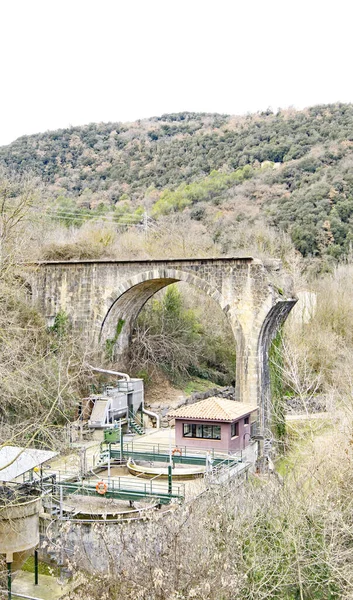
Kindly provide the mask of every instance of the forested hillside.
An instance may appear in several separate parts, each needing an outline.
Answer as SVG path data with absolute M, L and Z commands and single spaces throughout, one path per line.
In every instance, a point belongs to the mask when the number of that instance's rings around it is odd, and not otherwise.
M 30 170 L 44 181 L 45 210 L 66 224 L 80 224 L 85 220 L 103 216 L 119 223 L 139 223 L 144 212 L 157 221 L 166 214 L 185 212 L 192 220 L 202 222 L 214 243 L 219 243 L 222 253 L 236 250 L 227 240 L 227 234 L 239 223 L 255 224 L 260 221 L 288 233 L 303 256 L 329 256 L 337 258 L 349 253 L 353 236 L 353 105 L 337 104 L 310 108 L 302 111 L 286 110 L 238 117 L 214 114 L 192 113 L 171 114 L 131 123 L 94 124 L 19 138 L 8 146 L 0 148 L 0 163 L 10 170 L 20 173 Z

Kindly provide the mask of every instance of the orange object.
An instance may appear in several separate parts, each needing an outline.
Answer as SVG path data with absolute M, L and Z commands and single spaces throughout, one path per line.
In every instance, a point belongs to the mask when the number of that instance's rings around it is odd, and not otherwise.
M 174 454 L 178 452 L 182 457 L 182 450 L 177 447 L 175 448 L 174 448 L 172 452 L 172 456 L 174 456 Z
M 108 488 L 108 485 L 103 481 L 99 481 L 96 486 L 96 490 L 98 493 L 99 494 L 103 495 L 107 492 Z

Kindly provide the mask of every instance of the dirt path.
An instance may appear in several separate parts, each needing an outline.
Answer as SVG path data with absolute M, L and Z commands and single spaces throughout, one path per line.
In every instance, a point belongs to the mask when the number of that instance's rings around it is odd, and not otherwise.
M 184 391 L 171 385 L 166 376 L 161 373 L 157 373 L 153 378 L 153 383 L 146 388 L 145 393 L 145 401 L 146 405 L 174 406 L 176 404 L 180 403 L 181 399 L 185 397 Z

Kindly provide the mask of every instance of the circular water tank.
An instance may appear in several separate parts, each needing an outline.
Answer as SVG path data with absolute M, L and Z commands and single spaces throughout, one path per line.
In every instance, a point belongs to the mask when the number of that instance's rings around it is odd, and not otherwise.
M 39 514 L 42 507 L 41 498 L 37 497 L 29 497 L 21 501 L 11 501 L 0 507 L 0 553 L 6 556 L 6 562 L 14 563 L 14 569 L 18 568 L 27 555 L 29 550 L 34 549 L 39 543 Z

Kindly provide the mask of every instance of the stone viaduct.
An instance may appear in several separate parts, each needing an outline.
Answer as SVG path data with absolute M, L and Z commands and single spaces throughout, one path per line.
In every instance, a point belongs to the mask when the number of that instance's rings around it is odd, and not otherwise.
M 74 329 L 80 330 L 86 334 L 90 343 L 106 344 L 108 339 L 114 347 L 117 360 L 127 353 L 136 318 L 144 305 L 153 294 L 171 283 L 182 281 L 192 285 L 210 296 L 220 307 L 227 318 L 234 335 L 237 359 L 236 364 L 236 398 L 245 402 L 258 404 L 260 408 L 260 424 L 266 428 L 270 417 L 270 400 L 268 354 L 270 342 L 296 301 L 292 293 L 289 278 L 282 274 L 280 260 L 261 261 L 250 257 L 226 258 L 115 261 L 111 260 L 99 260 L 41 262 L 28 267 L 26 278 L 31 288 L 33 302 L 46 317 L 48 325 L 53 324 L 56 315 L 61 309 L 69 315 Z

